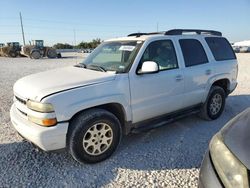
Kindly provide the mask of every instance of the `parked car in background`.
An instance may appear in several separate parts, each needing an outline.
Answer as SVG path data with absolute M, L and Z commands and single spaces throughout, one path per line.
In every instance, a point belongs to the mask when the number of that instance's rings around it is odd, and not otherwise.
M 233 43 L 232 46 L 236 54 L 237 53 L 241 53 L 239 52 L 243 53 L 247 53 L 250 52 L 250 40 L 244 40 L 246 41 L 237 42 Z
M 232 46 L 233 49 L 235 53 L 239 53 L 240 51 L 240 47 L 236 46 Z
M 250 52 L 250 46 L 241 46 L 243 47 L 239 47 L 239 52 L 243 53 L 247 53 Z
M 95 49 L 81 49 L 80 52 L 83 53 L 90 53 Z
M 250 173 L 249 175 L 250 169 L 250 108 L 248 108 L 230 121 L 213 137 L 209 145 L 209 149 L 206 153 L 201 166 L 200 173 L 199 184 L 199 188 L 223 188 L 221 187 L 230 188 L 249 188 Z
M 75 66 L 49 71 L 28 76 L 17 81 L 14 86 L 14 101 L 10 113 L 12 122 L 17 131 L 25 138 L 29 140 L 39 147 L 46 151 L 66 148 L 76 161 L 82 162 L 95 163 L 106 159 L 115 151 L 123 134 L 125 134 L 163 125 L 176 119 L 190 114 L 199 113 L 201 117 L 207 120 L 218 119 L 223 112 L 227 96 L 237 87 L 238 66 L 236 57 L 228 41 L 218 31 L 202 30 L 182 30 L 178 29 L 164 32 L 148 33 L 134 33 L 125 37 L 108 40 L 99 45 L 83 62 Z

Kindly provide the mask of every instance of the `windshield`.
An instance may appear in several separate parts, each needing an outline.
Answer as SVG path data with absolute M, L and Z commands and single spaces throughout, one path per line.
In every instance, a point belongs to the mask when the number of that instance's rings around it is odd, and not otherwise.
M 84 65 L 85 68 L 91 69 L 99 71 L 113 71 L 117 73 L 122 73 L 127 72 L 134 60 L 136 55 L 138 52 L 142 44 L 142 41 L 115 41 L 113 42 L 105 42 L 103 43 L 99 46 L 81 63 L 80 64 Z

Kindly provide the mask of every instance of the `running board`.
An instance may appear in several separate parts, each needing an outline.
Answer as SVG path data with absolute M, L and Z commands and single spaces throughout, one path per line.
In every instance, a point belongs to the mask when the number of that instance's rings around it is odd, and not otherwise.
M 172 113 L 171 114 L 167 114 L 159 117 L 154 118 L 140 122 L 134 124 L 132 130 L 131 128 L 131 133 L 139 133 L 147 131 L 151 129 L 157 128 L 165 125 L 175 121 L 182 118 L 195 114 L 199 113 L 201 105 L 199 105 L 192 108 L 190 108 Z

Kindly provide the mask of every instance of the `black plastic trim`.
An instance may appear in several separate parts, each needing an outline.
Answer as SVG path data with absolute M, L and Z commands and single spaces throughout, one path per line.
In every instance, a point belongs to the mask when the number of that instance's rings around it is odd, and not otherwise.
M 222 33 L 218 31 L 212 30 L 195 29 L 173 29 L 171 30 L 158 32 L 154 32 L 144 33 L 146 32 L 140 33 L 141 32 L 136 33 L 132 33 L 126 36 L 129 36 L 127 37 L 134 36 L 139 37 L 143 35 L 152 35 L 156 34 L 171 35 L 183 35 L 183 33 L 195 33 L 200 35 L 201 34 L 206 34 L 218 36 L 222 36 Z
M 222 36 L 222 33 L 218 31 L 210 30 L 194 29 L 174 29 L 172 30 L 167 31 L 166 30 L 165 35 L 182 35 L 184 33 L 189 33 L 189 32 L 193 33 L 193 32 L 200 35 L 201 34 L 208 34 L 218 36 Z
M 165 114 L 155 117 L 145 120 L 136 123 L 132 123 L 130 124 L 131 130 L 132 133 L 136 133 L 145 131 L 151 129 L 166 125 L 167 124 L 177 120 L 183 118 L 192 114 L 195 114 L 199 112 L 202 105 L 202 103 L 189 107 L 179 110 L 169 113 Z

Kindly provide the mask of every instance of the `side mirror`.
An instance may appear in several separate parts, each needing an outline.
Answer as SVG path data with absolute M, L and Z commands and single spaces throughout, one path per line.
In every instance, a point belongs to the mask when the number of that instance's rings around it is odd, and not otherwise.
M 152 61 L 147 61 L 143 62 L 141 69 L 141 70 L 138 71 L 139 74 L 146 74 L 155 73 L 159 72 L 159 66 L 156 62 Z

